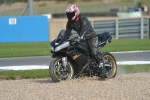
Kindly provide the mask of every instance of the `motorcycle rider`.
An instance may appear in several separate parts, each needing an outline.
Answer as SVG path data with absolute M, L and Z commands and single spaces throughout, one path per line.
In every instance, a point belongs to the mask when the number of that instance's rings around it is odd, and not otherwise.
M 80 13 L 78 6 L 74 4 L 75 5 L 69 5 L 66 10 L 66 14 L 68 19 L 68 21 L 66 25 L 66 31 L 69 31 L 71 34 L 71 31 L 72 29 L 77 32 L 80 38 L 76 38 L 75 42 L 76 41 L 87 41 L 85 42 L 89 45 L 91 53 L 99 63 L 99 65 L 101 60 L 102 62 L 102 55 L 98 50 L 98 38 L 95 31 L 94 30 L 91 25 L 87 17 L 81 14 Z M 101 77 L 107 77 L 106 73 L 102 70 L 102 74 Z

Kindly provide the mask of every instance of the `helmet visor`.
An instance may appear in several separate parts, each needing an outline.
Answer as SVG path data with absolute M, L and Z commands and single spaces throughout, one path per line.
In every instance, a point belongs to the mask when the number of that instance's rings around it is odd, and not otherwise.
M 70 13 L 66 13 L 68 20 L 70 20 L 70 22 L 75 15 L 75 12 L 70 12 L 72 13 L 68 12 Z

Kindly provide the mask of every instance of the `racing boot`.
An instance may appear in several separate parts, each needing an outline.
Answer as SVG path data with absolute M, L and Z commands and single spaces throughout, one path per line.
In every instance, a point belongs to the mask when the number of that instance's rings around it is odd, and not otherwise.
M 107 78 L 108 74 L 107 76 L 107 71 L 104 65 L 104 60 L 103 62 L 102 54 L 99 52 L 97 52 L 97 55 L 95 57 L 99 63 L 99 67 L 101 68 L 101 72 L 100 77 L 103 78 Z

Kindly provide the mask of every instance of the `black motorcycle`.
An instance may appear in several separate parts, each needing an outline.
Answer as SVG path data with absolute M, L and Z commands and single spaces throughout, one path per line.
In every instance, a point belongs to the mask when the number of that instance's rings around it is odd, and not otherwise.
M 99 65 L 95 58 L 91 55 L 90 50 L 88 46 L 85 41 L 81 41 L 79 42 L 75 41 L 79 37 L 71 37 L 69 32 L 64 31 L 66 30 L 61 30 L 56 39 L 54 40 L 50 43 L 50 47 L 53 59 L 49 66 L 49 71 L 51 79 L 55 82 L 59 82 L 65 80 L 67 80 L 80 77 L 81 76 L 87 76 L 91 77 L 93 76 L 97 76 L 102 79 L 105 79 L 103 78 L 105 77 L 101 77 L 102 71 L 102 69 L 105 69 L 105 73 L 108 76 L 104 78 L 114 78 L 115 77 L 117 72 L 117 68 L 116 61 L 114 57 L 111 53 L 107 52 L 102 52 L 103 60 Z M 99 50 L 100 48 L 105 46 L 107 42 L 111 42 L 112 37 L 110 36 L 109 32 L 105 32 L 101 34 L 97 34 L 98 40 L 98 46 Z

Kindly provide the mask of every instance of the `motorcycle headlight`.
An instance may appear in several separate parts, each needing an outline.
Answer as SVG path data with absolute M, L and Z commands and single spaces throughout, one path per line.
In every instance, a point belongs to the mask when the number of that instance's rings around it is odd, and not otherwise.
M 59 45 L 58 47 L 55 48 L 55 52 L 59 51 L 61 49 Z
M 66 42 L 62 44 L 55 48 L 55 52 L 59 52 L 58 51 L 67 47 L 70 45 L 69 42 Z

